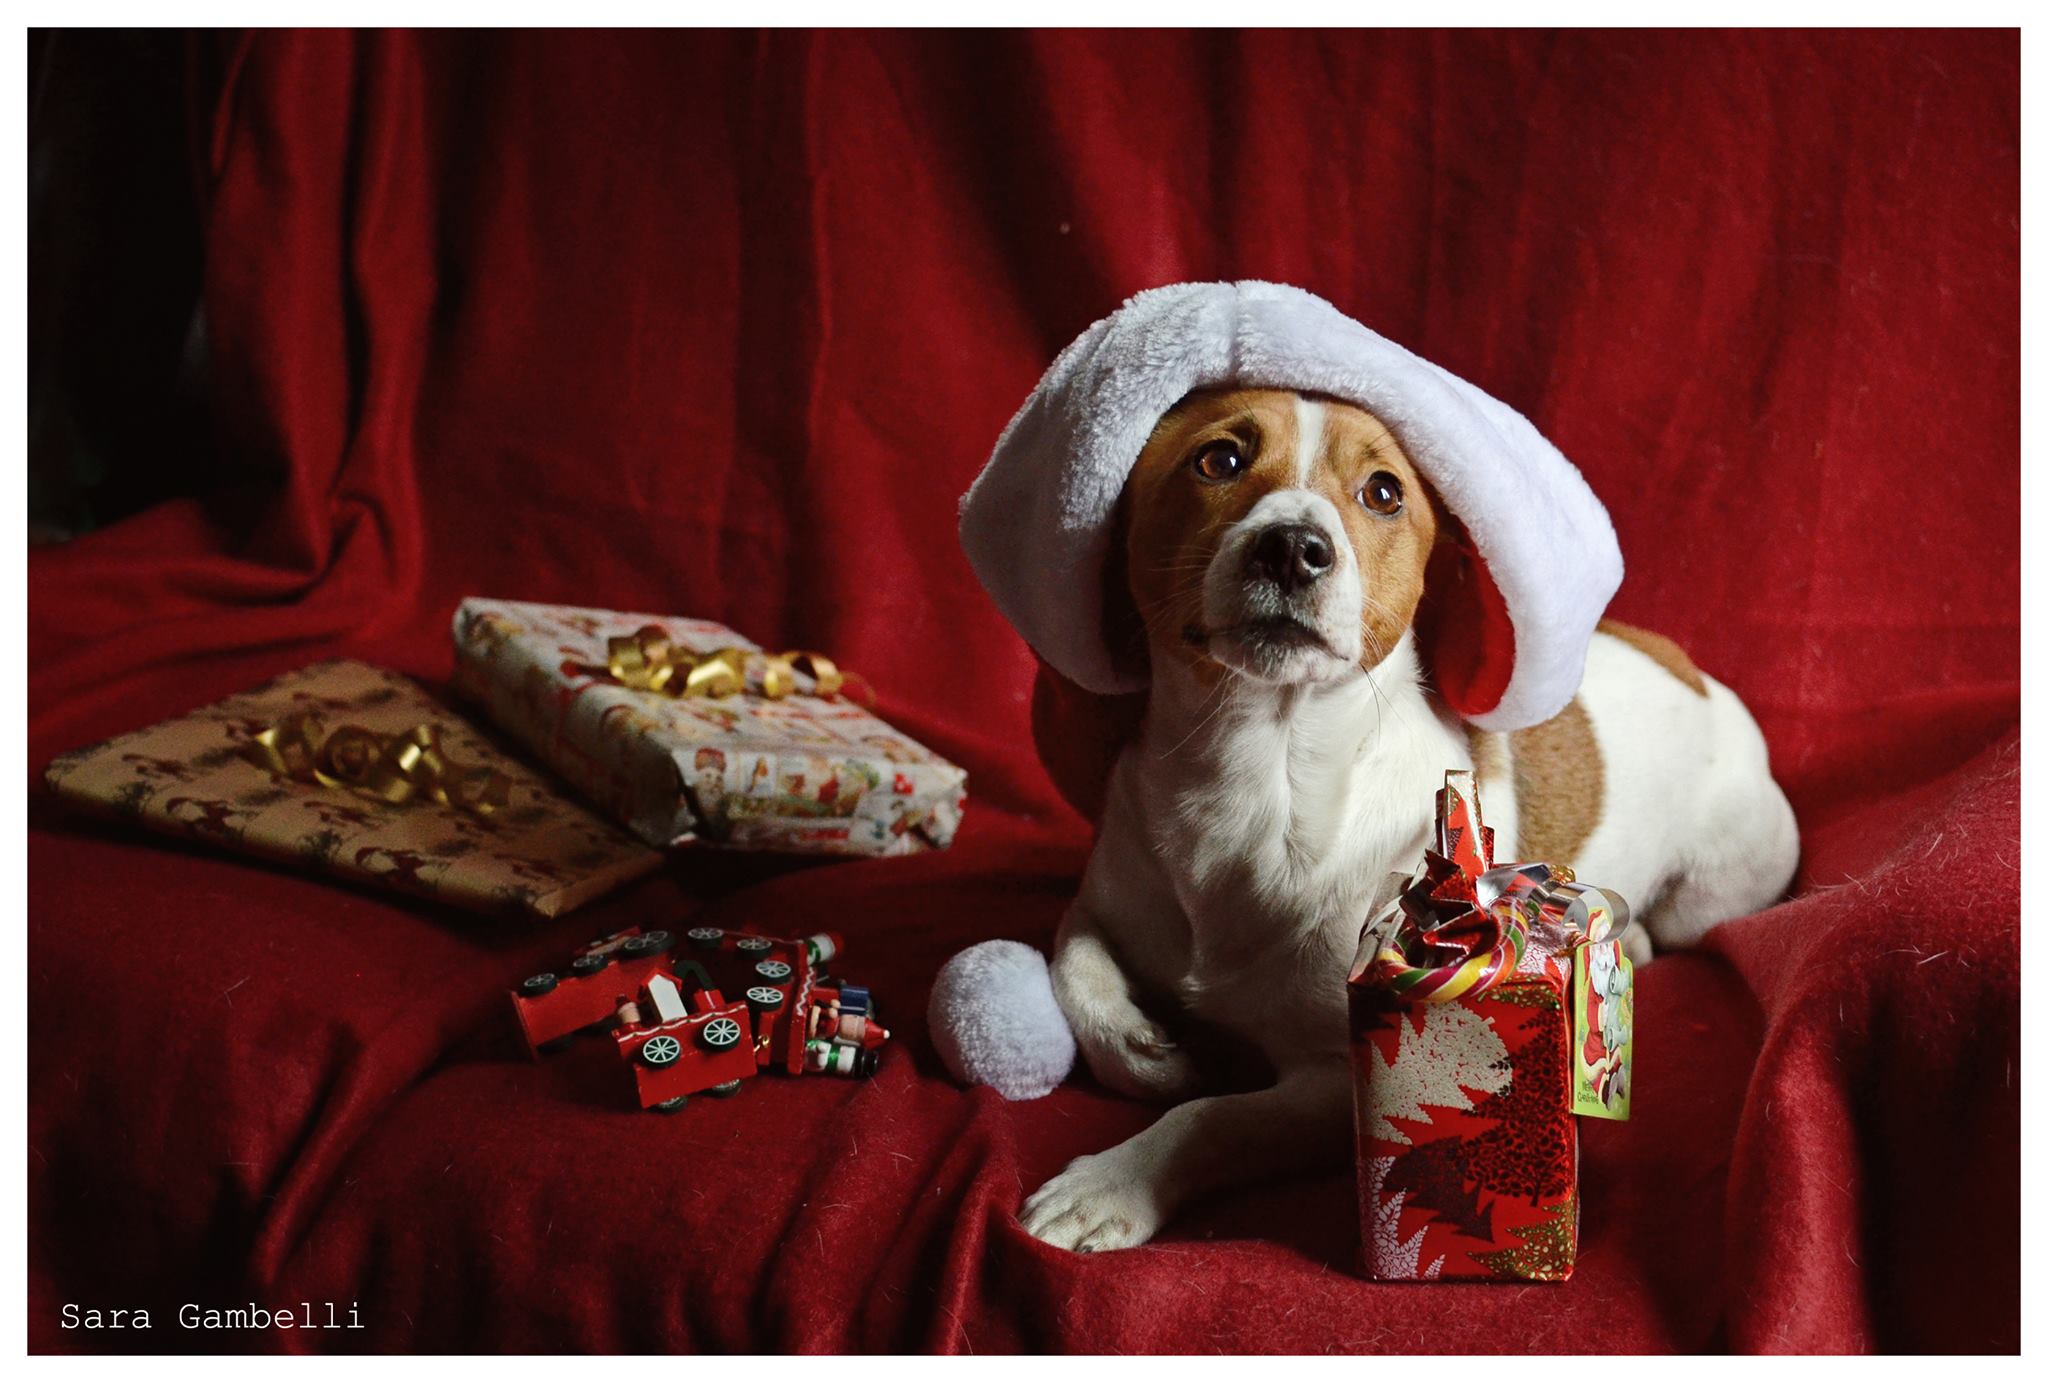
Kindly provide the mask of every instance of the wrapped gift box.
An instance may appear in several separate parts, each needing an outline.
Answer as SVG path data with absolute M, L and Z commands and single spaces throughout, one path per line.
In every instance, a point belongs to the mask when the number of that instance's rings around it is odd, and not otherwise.
M 1419 873 L 1365 930 L 1349 982 L 1363 1273 L 1376 1280 L 1460 1279 L 1561 1280 L 1570 1276 L 1578 1249 L 1577 1112 L 1626 1118 L 1627 961 L 1606 934 L 1626 924 L 1626 904 L 1543 864 L 1494 866 L 1469 773 L 1451 773 L 1438 802 L 1437 844 Z M 1597 948 L 1605 978 L 1590 1012 L 1605 1012 L 1605 1033 L 1574 1039 L 1574 1017 L 1587 1015 L 1585 956 Z M 1585 1076 L 1590 1055 L 1598 1073 Z
M 723 625 L 687 618 L 470 598 L 458 610 L 454 624 L 458 686 L 482 705 L 489 717 L 647 843 L 851 855 L 903 854 L 949 845 L 965 804 L 966 772 L 916 743 L 843 694 L 826 695 L 812 674 L 794 670 Z M 642 650 L 655 654 L 652 671 L 670 678 L 657 689 Z M 715 674 L 699 694 L 692 667 Z M 615 640 L 632 655 L 629 667 L 616 664 Z M 771 676 L 790 682 L 788 694 L 772 695 Z
M 398 674 L 356 661 L 333 661 L 309 667 L 174 720 L 59 757 L 48 768 L 45 781 L 62 798 L 93 811 L 197 841 L 270 858 L 295 868 L 342 876 L 479 910 L 557 916 L 658 867 L 661 856 L 574 801 Z M 324 762 L 300 750 L 322 745 L 337 751 Z M 450 791 L 435 801 L 433 768 Z

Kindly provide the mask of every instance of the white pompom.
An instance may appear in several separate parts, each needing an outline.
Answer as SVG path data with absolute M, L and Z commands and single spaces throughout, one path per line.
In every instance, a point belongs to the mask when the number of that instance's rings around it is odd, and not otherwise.
M 1055 997 L 1046 960 L 1035 948 L 1013 940 L 993 940 L 970 947 L 948 961 L 934 982 L 928 1014 L 931 1039 L 949 1070 L 964 1084 L 987 1084 L 1008 1100 L 1041 1098 L 1062 1082 L 1072 1067 L 1077 1047 Z

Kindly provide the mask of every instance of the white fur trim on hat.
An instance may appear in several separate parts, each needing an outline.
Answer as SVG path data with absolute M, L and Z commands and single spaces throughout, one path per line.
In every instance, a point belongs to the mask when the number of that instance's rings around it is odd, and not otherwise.
M 1106 640 L 1103 586 L 1115 504 L 1157 421 L 1193 389 L 1227 385 L 1321 393 L 1362 406 L 1384 422 L 1465 530 L 1507 616 L 1486 652 L 1511 672 L 1478 703 L 1458 706 L 1480 728 L 1506 730 L 1540 723 L 1564 708 L 1579 687 L 1591 634 L 1622 577 L 1622 561 L 1611 521 L 1579 473 L 1520 413 L 1359 324 L 1317 296 L 1282 284 L 1183 283 L 1143 292 L 1086 331 L 1060 354 L 1002 435 L 990 460 L 961 502 L 961 537 L 967 556 L 995 603 L 1047 663 L 1084 688 L 1104 694 L 1138 690 L 1146 674 L 1114 658 Z

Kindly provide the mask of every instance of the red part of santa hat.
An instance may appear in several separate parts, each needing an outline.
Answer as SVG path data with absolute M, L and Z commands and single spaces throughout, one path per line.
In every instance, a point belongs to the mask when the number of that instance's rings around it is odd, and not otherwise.
M 1087 330 L 1061 353 L 1002 435 L 990 460 L 961 503 L 961 539 L 968 558 L 999 608 L 1047 662 L 1081 687 L 1104 694 L 1143 688 L 1145 671 L 1117 660 L 1105 635 L 1104 576 L 1121 489 L 1158 420 L 1192 390 L 1221 385 L 1321 393 L 1366 408 L 1389 428 L 1462 527 L 1464 540 L 1441 549 L 1425 580 L 1425 610 L 1416 621 L 1419 648 L 1440 694 L 1459 714 L 1483 729 L 1512 730 L 1543 722 L 1564 708 L 1579 687 L 1589 640 L 1623 573 L 1611 520 L 1578 471 L 1519 412 L 1353 321 L 1318 296 L 1282 284 L 1244 282 L 1183 284 L 1145 291 Z

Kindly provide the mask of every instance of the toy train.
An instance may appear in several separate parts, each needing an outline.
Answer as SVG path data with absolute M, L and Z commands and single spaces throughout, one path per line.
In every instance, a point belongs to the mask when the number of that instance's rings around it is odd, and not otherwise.
M 764 1069 L 864 1077 L 873 1074 L 889 1032 L 875 1020 L 868 990 L 830 978 L 823 969 L 843 949 L 839 937 L 825 932 L 794 941 L 697 926 L 684 934 L 681 948 L 670 932 L 633 927 L 593 941 L 576 953 L 562 973 L 547 972 L 528 977 L 511 996 L 526 1047 L 536 1057 L 580 1030 L 608 1023 L 619 1055 L 631 1071 L 641 1107 L 672 1113 L 700 1091 L 723 1097 L 736 1093 L 744 1079 Z

